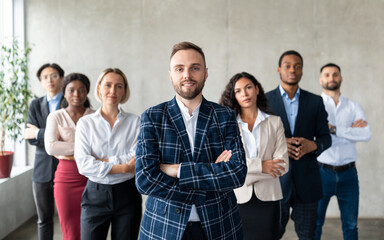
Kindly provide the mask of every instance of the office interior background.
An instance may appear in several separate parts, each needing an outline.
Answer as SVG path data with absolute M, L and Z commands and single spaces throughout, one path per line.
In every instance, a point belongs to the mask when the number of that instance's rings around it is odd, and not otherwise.
M 361 103 L 373 131 L 371 142 L 357 144 L 359 156 L 357 161 L 360 183 L 360 203 L 359 216 L 363 218 L 384 218 L 384 159 L 384 137 L 383 133 L 384 71 L 384 0 L 274 0 L 270 1 L 236 0 L 112 0 L 108 1 L 94 0 L 0 0 L 14 3 L 14 24 L 21 27 L 12 34 L 20 36 L 31 44 L 32 50 L 29 61 L 29 74 L 33 92 L 38 96 L 42 96 L 44 92 L 35 74 L 41 64 L 57 62 L 67 73 L 79 72 L 88 76 L 92 83 L 89 97 L 95 109 L 101 106 L 92 95 L 98 75 L 107 67 L 118 67 L 127 75 L 131 90 L 131 99 L 121 107 L 125 110 L 139 115 L 147 108 L 172 98 L 175 94 L 168 75 L 170 51 L 173 45 L 181 41 L 191 41 L 202 47 L 206 57 L 209 76 L 202 94 L 211 101 L 218 101 L 226 84 L 235 73 L 246 71 L 254 75 L 262 84 L 266 92 L 276 88 L 280 80 L 277 71 L 278 59 L 284 51 L 294 49 L 302 54 L 304 61 L 303 76 L 299 86 L 316 94 L 322 94 L 318 79 L 320 66 L 332 61 L 341 67 L 343 79 L 342 92 L 344 96 Z M 0 184 L 0 213 L 0 234 L 11 231 L 35 214 L 30 178 L 34 159 L 34 147 L 23 144 L 21 152 L 25 152 L 27 171 Z M 339 212 L 336 200 L 332 199 L 326 216 L 337 217 Z

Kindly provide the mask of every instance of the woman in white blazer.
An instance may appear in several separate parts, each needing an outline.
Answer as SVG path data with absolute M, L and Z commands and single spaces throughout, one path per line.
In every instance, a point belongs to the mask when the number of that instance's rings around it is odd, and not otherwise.
M 289 166 L 286 142 L 284 132 L 284 128 L 282 123 L 280 117 L 267 114 L 267 99 L 261 84 L 257 81 L 255 77 L 248 73 L 244 72 L 233 75 L 220 99 L 220 104 L 231 108 L 236 111 L 240 132 L 242 136 L 245 150 L 248 170 L 244 186 L 234 190 L 236 195 L 243 224 L 243 228 L 245 239 L 269 239 L 278 239 L 278 232 L 280 221 L 280 207 L 279 200 L 283 198 L 280 184 L 279 177 L 287 171 Z

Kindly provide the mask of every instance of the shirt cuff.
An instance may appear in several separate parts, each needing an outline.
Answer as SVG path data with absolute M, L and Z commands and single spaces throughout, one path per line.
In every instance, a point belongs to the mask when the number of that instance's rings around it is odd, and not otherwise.
M 38 129 L 36 135 L 35 139 L 38 140 L 39 133 L 40 129 Z
M 181 169 L 181 165 L 180 163 L 179 168 L 177 174 L 177 178 L 180 179 Z
M 116 165 L 120 164 L 120 158 L 119 160 L 118 156 L 112 156 L 108 158 L 108 162 L 114 165 Z

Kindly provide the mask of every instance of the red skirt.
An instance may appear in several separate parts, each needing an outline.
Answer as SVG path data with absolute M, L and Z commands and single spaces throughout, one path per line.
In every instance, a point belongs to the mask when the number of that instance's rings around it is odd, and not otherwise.
M 59 163 L 57 169 L 55 173 L 54 186 L 54 195 L 62 232 L 63 240 L 76 240 L 80 240 L 80 224 L 81 202 L 82 194 L 87 182 L 87 178 L 84 176 L 79 174 L 77 166 L 75 161 L 71 160 L 59 159 Z

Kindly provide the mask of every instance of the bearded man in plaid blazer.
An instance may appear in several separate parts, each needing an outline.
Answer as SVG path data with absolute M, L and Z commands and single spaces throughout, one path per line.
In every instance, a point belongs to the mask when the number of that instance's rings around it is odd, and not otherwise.
M 136 155 L 136 185 L 140 193 L 147 195 L 146 208 L 142 222 L 139 239 L 243 239 L 242 226 L 233 189 L 243 185 L 247 170 L 245 156 L 234 112 L 230 109 L 208 101 L 202 95 L 202 90 L 208 75 L 203 51 L 193 43 L 181 42 L 173 47 L 170 63 L 170 79 L 176 92 L 176 97 L 169 101 L 148 109 L 142 115 Z

